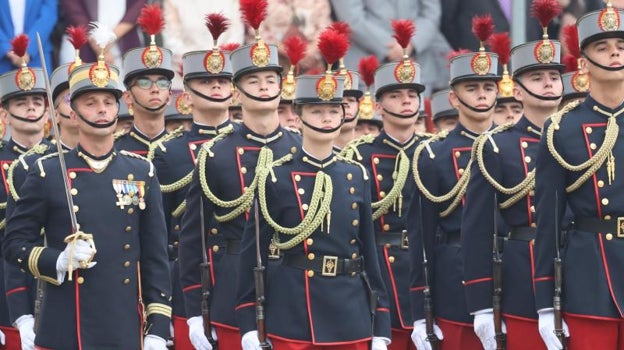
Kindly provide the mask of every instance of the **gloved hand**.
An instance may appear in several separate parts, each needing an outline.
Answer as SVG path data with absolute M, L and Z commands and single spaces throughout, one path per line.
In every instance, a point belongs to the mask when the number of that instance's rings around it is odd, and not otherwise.
M 258 333 L 255 329 L 254 331 L 250 331 L 244 334 L 241 340 L 241 342 L 242 350 L 261 350 L 260 343 L 258 337 Z M 267 339 L 267 343 L 268 341 L 270 344 L 270 340 Z
M 200 350 L 211 350 L 213 349 L 207 338 L 204 333 L 203 320 L 202 316 L 196 316 L 188 319 L 187 324 L 189 327 L 189 338 L 191 342 L 195 349 Z M 217 336 L 214 327 L 211 332 L 214 340 L 217 340 Z
M 0 329 L 0 345 L 5 345 L 6 341 L 5 335 Z
M 30 314 L 19 316 L 19 318 L 15 321 L 15 326 L 19 331 L 21 343 L 21 350 L 34 350 L 34 342 L 35 338 L 34 327 L 34 317 Z M 2 344 L 4 344 L 4 334 L 3 339 Z
M 562 344 L 556 336 L 554 330 L 554 310 L 551 308 L 547 309 L 543 309 L 538 311 L 538 326 L 539 332 L 548 350 L 558 350 L 563 348 Z M 565 337 L 569 337 L 570 335 L 568 327 L 564 320 L 562 320 L 562 327 Z
M 145 350 L 167 350 L 166 344 L 166 340 L 158 336 L 151 334 L 149 334 L 144 337 L 144 341 L 143 348 Z
M 427 340 L 426 323 L 425 319 L 421 319 L 414 322 L 413 331 L 411 335 L 412 341 L 418 350 L 431 350 L 432 348 L 430 342 Z M 434 333 L 439 340 L 443 340 L 443 334 L 441 330 L 438 326 L 434 324 Z
M 496 350 L 496 343 L 493 310 L 491 309 L 486 309 L 478 311 L 474 314 L 474 318 L 473 325 L 475 334 L 478 336 L 485 350 Z M 503 320 L 502 325 L 502 332 L 506 334 L 506 326 Z
M 372 350 L 387 350 L 387 345 L 391 344 L 390 343 L 390 339 L 382 337 L 375 337 L 375 335 L 372 339 Z
M 73 269 L 84 268 L 92 268 L 97 263 L 92 262 L 85 266 L 83 262 L 91 259 L 95 251 L 91 245 L 85 240 L 78 239 L 74 243 L 68 243 L 64 250 L 57 259 L 56 268 L 58 273 L 66 273 L 69 269 L 69 263 L 72 244 L 74 244 L 73 253 L 71 257 Z

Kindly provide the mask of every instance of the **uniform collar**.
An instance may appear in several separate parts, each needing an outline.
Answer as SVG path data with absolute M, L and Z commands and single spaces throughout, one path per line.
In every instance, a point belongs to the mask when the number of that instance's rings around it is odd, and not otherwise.
M 594 99 L 593 98 L 590 93 L 586 98 L 584 102 L 589 108 L 589 109 L 595 111 L 598 115 L 610 116 L 607 114 L 611 114 L 617 116 L 624 114 L 624 102 L 617 107 L 613 109 L 605 106 L 601 104 Z
M 284 132 L 283 128 L 279 127 L 269 134 L 267 135 L 260 135 L 254 132 L 250 129 L 243 123 L 241 125 L 241 129 L 244 136 L 247 139 L 258 143 L 264 145 L 271 143 L 277 140 L 283 136 Z
M 540 138 L 542 134 L 542 129 L 534 124 L 528 120 L 524 114 L 518 121 L 515 125 L 518 129 L 525 133 L 527 133 L 533 136 Z
M 128 134 L 133 138 L 144 144 L 149 145 L 154 142 L 157 141 L 166 135 L 167 133 L 166 129 L 163 129 L 158 135 L 151 139 L 150 139 L 141 131 L 134 125 L 133 125 L 129 133 Z
M 452 132 L 451 134 L 456 134 L 460 136 L 468 138 L 472 140 L 474 140 L 481 135 L 468 129 L 459 122 L 458 123 L 456 127 Z M 488 129 L 488 131 L 493 129 L 494 128 L 494 124 L 492 122 L 492 126 Z
M 226 130 L 231 127 L 232 124 L 228 117 L 222 123 L 216 126 L 212 126 L 200 124 L 195 122 L 193 122 L 191 129 L 191 134 L 196 135 L 210 135 L 215 136 L 222 133 Z
M 309 164 L 316 168 L 321 169 L 325 169 L 334 164 L 337 158 L 333 152 L 323 159 L 318 159 L 313 156 L 309 154 L 301 147 L 298 153 L 298 158 L 300 158 L 303 163 Z
M 383 143 L 397 150 L 405 150 L 412 146 L 418 139 L 418 138 L 415 134 L 410 137 L 405 143 L 401 143 L 397 140 L 389 135 L 384 131 L 382 130 L 381 134 L 380 132 L 380 137 Z
M 13 139 L 11 138 L 9 141 L 8 145 L 11 150 L 19 154 L 23 154 L 27 152 L 30 149 L 18 143 Z M 37 144 L 37 145 L 41 143 L 41 141 Z
M 81 154 L 90 158 L 94 160 L 102 160 L 107 158 L 113 155 L 113 156 L 117 154 L 117 153 L 113 146 L 110 151 L 105 154 L 101 156 L 95 156 L 86 151 L 80 144 L 78 144 L 75 149 L 78 154 Z

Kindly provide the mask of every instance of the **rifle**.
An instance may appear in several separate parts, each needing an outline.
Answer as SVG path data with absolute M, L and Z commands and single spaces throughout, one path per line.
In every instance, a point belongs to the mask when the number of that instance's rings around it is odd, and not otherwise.
M 559 225 L 559 211 L 558 195 L 555 191 L 555 233 L 556 255 L 554 259 L 554 293 L 553 300 L 554 322 L 554 332 L 556 336 L 562 344 L 562 349 L 566 350 L 565 336 L 563 330 L 562 310 L 561 305 L 562 281 L 562 260 L 560 254 Z
M 422 220 L 422 197 L 419 197 L 419 202 L 421 214 L 420 217 L 420 227 L 422 242 L 422 249 L 423 257 L 422 266 L 424 278 L 424 287 L 423 291 L 424 301 L 424 310 L 426 334 L 427 335 L 426 340 L 430 345 L 432 350 L 439 350 L 439 340 L 435 334 L 434 329 L 434 319 L 432 299 L 430 290 L 428 264 L 424 236 L 424 232 Z
M 212 328 L 210 314 L 211 295 L 212 287 L 212 281 L 210 277 L 210 270 L 211 264 L 208 260 L 207 255 L 207 248 L 205 234 L 205 221 L 203 209 L 203 193 L 200 196 L 200 204 L 199 208 L 200 212 L 200 226 L 202 257 L 202 263 L 200 263 L 202 293 L 201 310 L 203 321 L 203 325 L 204 333 L 213 350 L 218 350 L 218 341 L 212 337 Z
M 265 268 L 262 264 L 262 260 L 260 252 L 260 244 L 259 240 L 260 236 L 259 229 L 259 211 L 257 198 L 254 198 L 254 217 L 255 227 L 256 249 L 257 265 L 254 269 L 254 274 L 256 297 L 256 320 L 258 337 L 260 344 L 260 348 L 263 349 L 271 350 L 272 348 L 271 344 L 267 342 L 266 335 L 265 325 L 264 306 L 265 299 L 264 286 L 264 272 Z
M 493 311 L 494 323 L 496 346 L 496 350 L 504 350 L 506 338 L 504 333 L 502 331 L 502 313 L 501 309 L 502 287 L 502 259 L 498 247 L 497 210 L 498 203 L 496 192 L 494 195 L 494 205 L 493 209 L 494 219 L 493 230 L 494 228 L 493 237 L 493 300 L 492 298 L 493 306 Z

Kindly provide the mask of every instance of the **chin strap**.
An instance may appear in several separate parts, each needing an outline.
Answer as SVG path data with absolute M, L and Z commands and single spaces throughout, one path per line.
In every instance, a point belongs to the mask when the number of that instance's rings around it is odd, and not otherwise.
M 14 118 L 21 121 L 29 123 L 35 123 L 41 120 L 45 114 L 45 112 L 35 119 L 30 119 L 22 117 L 20 117 L 14 114 L 9 112 L 9 115 Z
M 523 84 L 519 81 L 521 80 L 515 79 L 515 83 L 523 88 L 530 95 L 540 100 L 547 101 L 553 101 L 558 100 L 562 98 L 562 95 L 556 96 L 543 96 L 536 94 L 530 90 Z
M 488 107 L 484 108 L 477 108 L 470 105 L 464 101 L 456 94 L 455 95 L 456 97 L 460 103 L 469 109 L 475 112 L 480 113 L 488 112 L 489 111 L 496 106 L 496 101 L 494 101 L 494 103 Z
M 192 92 L 194 94 L 204 99 L 212 102 L 219 103 L 224 102 L 228 100 L 232 97 L 232 94 L 229 95 L 223 98 L 216 98 L 208 96 L 192 88 L 187 84 L 185 82 L 185 88 Z
M 131 90 L 128 90 L 132 96 L 134 100 L 134 102 L 143 108 L 151 112 L 157 112 L 163 110 L 169 102 L 170 100 L 168 97 L 167 99 L 164 103 L 159 106 L 154 108 L 148 107 L 139 102 Z
M 594 65 L 604 70 L 609 71 L 619 71 L 623 69 L 624 69 L 624 66 L 614 67 L 605 66 L 596 62 L 583 52 L 581 52 L 581 55 Z

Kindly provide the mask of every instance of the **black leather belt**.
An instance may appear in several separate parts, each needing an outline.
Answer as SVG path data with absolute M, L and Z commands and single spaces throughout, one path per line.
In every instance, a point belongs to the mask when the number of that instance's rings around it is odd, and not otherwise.
M 401 249 L 408 249 L 409 245 L 409 241 L 407 231 L 403 230 L 405 231 L 399 232 L 383 232 L 385 233 L 376 232 L 375 237 L 376 235 L 376 244 L 379 246 L 394 247 L 398 247 Z
M 528 242 L 534 239 L 536 234 L 535 235 L 536 230 L 534 227 L 526 226 L 522 226 L 520 227 L 512 227 L 507 237 L 508 239 L 513 240 L 526 241 Z
M 226 245 L 226 253 L 228 254 L 235 255 L 240 253 L 240 240 L 226 240 L 225 247 Z
M 323 276 L 330 276 L 345 275 L 363 272 L 363 258 L 359 257 L 355 259 L 344 259 L 333 256 L 325 256 L 315 257 L 312 261 L 305 255 L 284 254 L 282 264 L 288 266 L 304 270 L 312 270 L 319 273 Z
M 574 228 L 579 231 L 583 231 L 587 232 L 609 234 L 609 233 L 614 235 L 618 238 L 624 238 L 624 217 L 618 217 L 611 220 L 603 220 L 595 218 L 587 217 L 583 217 L 574 219 Z

